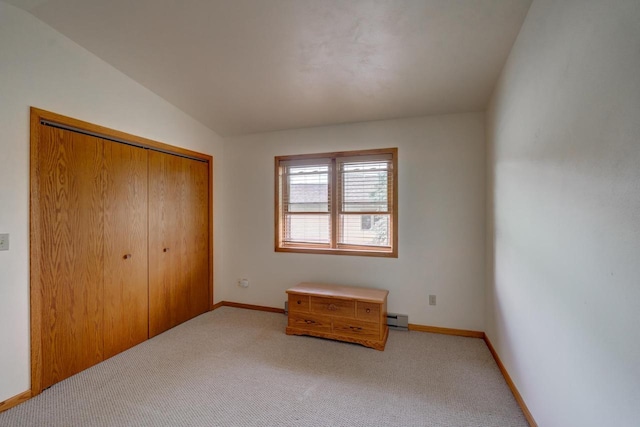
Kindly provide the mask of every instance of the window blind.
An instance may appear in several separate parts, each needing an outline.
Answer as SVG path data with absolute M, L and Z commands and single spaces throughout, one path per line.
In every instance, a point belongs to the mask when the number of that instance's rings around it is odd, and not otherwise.
M 281 181 L 282 189 L 281 218 L 283 243 L 292 245 L 301 244 L 311 244 L 329 246 L 331 241 L 331 209 L 330 196 L 331 164 L 330 159 L 315 159 L 315 161 L 286 161 L 281 164 L 282 177 Z
M 391 219 L 393 202 L 392 198 L 393 178 L 393 164 L 391 155 L 379 155 L 337 159 L 338 220 L 339 224 L 338 245 L 346 247 L 355 246 L 362 246 L 387 248 L 391 246 Z

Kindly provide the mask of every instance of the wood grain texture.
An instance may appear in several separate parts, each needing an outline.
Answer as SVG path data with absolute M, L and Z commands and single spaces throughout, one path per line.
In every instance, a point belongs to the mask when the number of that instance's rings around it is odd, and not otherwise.
M 295 247 L 292 246 L 288 247 L 278 247 L 274 250 L 277 252 L 302 253 L 314 254 L 331 255 L 363 256 L 374 257 L 397 258 L 397 255 L 392 252 L 372 251 L 353 250 L 345 249 L 334 249 L 328 248 L 324 249 L 316 248 L 311 249 L 309 248 Z
M 208 281 L 209 285 L 208 300 L 208 310 L 214 310 L 214 231 L 214 163 L 214 159 L 209 157 L 208 168 L 208 213 L 207 211 L 208 219 L 208 275 L 209 273 Z
M 360 337 L 354 337 L 340 334 L 328 333 L 317 331 L 311 332 L 305 329 L 301 329 L 293 327 L 286 327 L 286 335 L 309 335 L 317 337 L 353 343 L 358 344 L 381 351 L 383 352 L 388 338 L 389 329 L 385 328 L 383 336 L 381 340 L 373 340 Z
M 398 246 L 398 220 L 399 216 L 398 211 L 399 204 L 398 193 L 398 148 L 393 148 L 388 150 L 392 153 L 392 165 L 393 169 L 392 176 L 392 193 L 388 196 L 390 201 L 392 199 L 392 223 L 391 232 L 392 250 L 391 257 L 397 258 L 399 249 Z
M 288 310 L 291 312 L 299 311 L 304 312 L 309 312 L 310 297 L 308 295 L 294 294 L 288 294 Z
M 216 308 L 223 306 L 253 310 L 269 312 L 284 314 L 284 309 L 277 308 L 271 307 L 240 303 L 225 301 L 223 301 L 216 304 Z
M 41 212 L 39 228 L 41 233 L 38 287 L 42 293 L 42 373 L 42 389 L 62 380 L 103 360 L 103 210 L 103 142 L 97 138 L 44 126 L 40 131 L 41 138 L 38 156 L 40 208 Z
M 141 289 L 123 281 L 127 278 L 141 283 L 138 267 L 129 272 L 127 263 L 119 265 L 115 259 L 106 259 L 105 254 L 123 252 L 121 261 L 141 261 L 134 249 L 122 251 L 114 242 L 129 246 L 129 240 L 148 230 L 147 226 L 139 227 L 139 206 L 134 209 L 133 217 L 124 220 L 125 210 L 121 202 L 131 203 L 131 189 L 135 188 L 136 197 L 140 196 L 138 177 L 145 174 L 139 170 L 125 167 L 119 183 L 107 174 L 107 163 L 128 157 L 105 151 L 105 144 L 127 147 L 129 143 L 140 146 L 134 150 L 160 150 L 202 160 L 182 159 L 200 164 L 194 177 L 184 179 L 198 182 L 195 194 L 198 204 L 205 207 L 194 223 L 207 224 L 198 241 L 198 250 L 206 248 L 207 267 L 189 277 L 205 277 L 206 289 L 199 287 L 189 297 L 196 301 L 191 315 L 213 307 L 213 195 L 212 188 L 213 172 L 211 156 L 176 147 L 31 107 L 30 198 L 30 240 L 31 394 L 35 396 L 48 386 L 123 349 L 142 338 L 142 309 L 134 302 L 143 300 Z M 41 124 L 41 119 L 126 142 L 124 145 Z M 118 235 L 114 241 L 106 242 L 104 233 Z M 110 193 L 115 187 L 129 189 L 122 194 Z M 117 306 L 116 300 L 128 301 L 128 308 Z M 143 327 L 148 336 L 148 321 Z M 104 287 L 105 273 L 109 288 Z M 86 283 L 94 284 L 85 288 Z M 148 289 L 145 296 L 148 302 Z
M 333 332 L 340 335 L 350 336 L 360 338 L 367 338 L 373 340 L 380 340 L 381 336 L 381 325 L 378 323 L 366 322 L 354 319 L 346 319 L 338 318 L 333 321 Z
M 330 333 L 332 332 L 332 317 L 309 313 L 303 313 L 292 311 L 290 311 L 288 318 L 288 326 L 294 329 L 303 329 L 307 331 Z
M 289 313 L 286 333 L 290 335 L 307 335 L 362 344 L 362 345 L 384 351 L 389 328 L 386 324 L 386 308 L 388 291 L 384 290 L 336 285 L 308 283 L 302 283 L 287 290 L 289 302 Z
M 38 116 L 38 121 L 41 119 L 83 130 L 110 138 L 114 138 L 125 141 L 145 147 L 162 151 L 174 153 L 181 155 L 203 160 L 208 163 L 212 163 L 212 157 L 208 155 L 145 138 L 113 129 L 91 123 L 34 107 L 31 108 L 32 113 Z
M 281 186 L 281 177 L 282 169 L 280 165 L 280 159 L 277 157 L 274 158 L 275 169 L 274 176 L 274 244 L 274 249 L 277 253 L 282 244 L 282 226 L 281 222 L 282 213 L 280 203 L 280 195 L 284 189 Z
M 209 250 L 210 242 L 209 223 L 210 219 L 209 212 L 209 166 L 205 163 L 182 158 L 183 170 L 185 171 L 186 181 L 185 188 L 186 198 L 183 205 L 184 224 L 185 252 L 187 252 L 189 297 L 189 319 L 208 311 L 213 297 L 209 292 L 210 274 L 209 267 L 211 263 Z
M 388 294 L 387 290 L 350 286 L 317 283 L 303 282 L 287 290 L 286 293 L 292 293 L 300 295 L 327 296 L 336 299 L 356 300 L 365 302 L 380 303 L 385 301 Z
M 217 303 L 216 303 L 212 305 L 211 311 L 215 310 L 225 305 L 224 303 L 226 302 L 222 301 Z
M 201 297 L 196 296 L 198 313 L 205 305 L 208 309 L 213 307 L 213 160 L 211 156 L 172 146 L 36 108 L 31 107 L 30 195 L 30 271 L 31 363 L 31 394 L 38 395 L 46 385 L 44 371 L 61 362 L 45 361 L 53 347 L 59 353 L 69 350 L 69 342 L 73 342 L 82 347 L 78 352 L 72 351 L 76 359 L 69 362 L 73 366 L 81 365 L 87 354 L 93 354 L 95 361 L 119 351 L 117 344 L 110 343 L 110 338 L 129 334 L 131 343 L 139 340 L 139 325 L 115 325 L 115 319 L 127 310 L 121 307 L 110 311 L 104 297 L 113 298 L 113 303 L 119 297 L 129 302 L 129 312 L 142 308 L 131 299 L 133 295 L 142 296 L 126 286 L 111 288 L 111 284 L 115 284 L 129 274 L 107 264 L 104 253 L 94 256 L 95 249 L 100 246 L 105 250 L 116 250 L 109 247 L 116 241 L 106 242 L 103 235 L 97 237 L 91 233 L 108 232 L 111 237 L 111 230 L 133 226 L 135 234 L 148 227 L 141 227 L 118 220 L 110 225 L 104 222 L 120 216 L 119 204 L 104 207 L 104 211 L 98 216 L 106 228 L 101 231 L 101 226 L 91 227 L 91 232 L 70 238 L 70 224 L 80 219 L 76 232 L 92 221 L 83 221 L 88 212 L 79 198 L 80 192 L 70 198 L 64 183 L 57 183 L 51 163 L 43 169 L 41 159 L 51 155 L 49 141 L 51 132 L 69 132 L 74 135 L 84 136 L 75 132 L 57 130 L 53 127 L 42 125 L 41 119 L 122 141 L 153 150 L 160 150 L 198 159 L 207 169 L 202 187 L 196 192 L 205 207 L 206 239 L 201 246 L 206 246 L 207 260 L 206 273 L 197 273 L 202 276 L 207 275 L 207 300 L 200 306 Z M 104 295 L 80 310 L 84 300 L 92 299 L 92 293 L 101 293 L 95 289 L 87 289 L 78 299 L 73 292 L 58 285 L 52 288 L 48 285 L 52 272 L 51 268 L 60 265 L 68 270 L 70 265 L 81 266 L 83 257 L 74 258 L 74 253 L 59 253 L 58 249 L 71 245 L 76 251 L 83 242 L 94 242 L 93 251 L 79 251 L 95 262 L 83 273 L 79 267 L 63 273 L 70 277 L 79 276 L 84 280 L 92 281 L 92 277 L 102 274 L 96 284 Z M 96 160 L 103 155 L 102 176 L 93 182 L 84 175 L 81 179 L 80 189 L 85 189 L 94 185 L 96 190 L 89 200 L 95 202 L 99 181 L 103 202 L 107 202 L 109 178 L 106 173 L 106 162 L 108 154 L 103 150 Z M 73 154 L 65 149 L 61 155 L 62 161 L 54 171 L 63 177 L 76 163 L 78 153 Z M 76 342 L 76 336 L 84 339 L 91 330 L 101 336 L 97 341 L 106 342 L 107 348 L 101 347 L 99 351 L 91 346 Z M 45 219 L 52 213 L 64 217 L 64 225 L 52 232 L 51 222 L 58 219 Z M 61 310 L 48 306 L 53 295 L 56 299 L 55 303 L 63 307 L 66 301 L 72 301 L 75 308 Z M 70 322 L 76 327 L 66 341 L 58 331 Z M 73 208 L 65 212 L 62 205 L 55 206 L 56 198 L 60 198 Z M 110 288 L 105 290 L 103 284 L 105 270 L 114 276 L 108 277 Z M 104 310 L 113 322 L 111 333 L 103 315 Z M 92 141 L 113 144 L 100 138 L 88 137 Z M 96 319 L 83 322 L 81 316 L 90 317 L 95 315 Z M 141 260 L 132 253 L 128 261 Z M 56 371 L 55 378 L 61 378 L 65 376 Z M 89 168 L 93 163 L 89 162 L 80 162 Z M 73 182 L 75 190 L 79 182 L 76 178 Z M 138 218 L 136 213 L 133 223 L 137 223 Z M 130 272 L 129 276 L 134 277 L 137 273 Z M 148 331 L 148 318 L 144 327 Z M 51 194 L 44 193 L 51 190 L 55 191 Z M 197 221 L 204 222 L 200 216 Z
M 177 229 L 181 227 L 179 208 L 179 158 L 161 153 L 150 152 L 148 156 L 149 168 L 149 205 L 148 209 L 149 229 L 153 231 L 149 236 L 149 337 L 155 336 L 169 329 L 177 324 L 171 313 L 173 309 L 184 305 L 184 302 L 179 300 L 180 294 L 177 290 L 179 283 L 178 278 L 180 251 L 177 245 L 180 241 L 177 234 Z
M 475 338 L 484 338 L 484 332 L 480 331 L 467 330 L 448 328 L 420 325 L 412 324 L 408 324 L 408 329 L 411 331 L 416 331 L 423 332 L 444 334 L 448 335 L 461 336 Z
M 30 399 L 32 396 L 31 390 L 28 390 L 4 401 L 0 403 L 0 412 L 5 411 Z
M 39 163 L 41 139 L 40 134 L 40 118 L 35 109 L 31 107 L 30 118 L 30 228 L 29 232 L 30 246 L 30 257 L 29 261 L 30 275 L 30 344 L 31 366 L 31 391 L 34 396 L 42 392 L 42 376 L 43 372 L 42 361 L 42 327 L 43 311 L 41 265 L 42 265 L 41 240 L 42 233 L 40 225 L 42 221 L 42 212 L 40 208 L 40 170 Z
M 157 152 L 149 152 L 149 229 L 153 231 L 149 235 L 149 336 L 151 337 L 209 310 L 212 298 L 210 294 L 209 210 L 209 173 L 207 164 L 188 159 Z
M 351 318 L 355 317 L 355 300 L 344 299 L 340 298 L 310 296 L 310 311 L 314 313 L 331 315 L 336 316 L 342 316 Z
M 504 378 L 506 382 L 513 394 L 515 399 L 520 407 L 527 421 L 531 427 L 537 427 L 537 424 L 531 413 L 528 408 L 525 402 L 500 359 L 496 351 L 488 337 L 483 333 L 483 338 L 485 342 Z
M 382 149 L 374 149 L 350 151 L 346 151 L 322 153 L 314 153 L 294 155 L 276 156 L 275 159 L 277 164 L 282 161 L 289 160 L 301 160 L 306 159 L 327 158 L 331 158 L 333 157 L 338 158 L 368 155 L 377 155 L 393 153 L 397 153 L 397 148 L 384 148 Z
M 107 358 L 148 339 L 148 311 L 147 200 L 148 196 L 147 153 L 144 149 L 104 140 L 105 176 L 104 242 L 105 246 L 104 267 L 104 354 Z
M 356 317 L 361 320 L 376 322 L 380 322 L 382 308 L 380 304 L 358 301 L 356 308 Z

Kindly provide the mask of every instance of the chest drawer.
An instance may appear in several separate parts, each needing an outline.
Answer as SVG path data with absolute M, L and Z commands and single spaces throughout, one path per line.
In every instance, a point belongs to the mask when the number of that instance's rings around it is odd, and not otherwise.
M 288 318 L 288 326 L 309 331 L 324 332 L 328 333 L 331 332 L 332 323 L 330 318 L 306 313 L 290 312 Z
M 351 300 L 336 299 L 332 298 L 317 297 L 311 296 L 310 299 L 310 304 L 311 312 L 327 315 L 335 316 L 348 317 L 352 318 L 355 317 L 355 301 Z
M 374 303 L 363 302 L 357 301 L 357 319 L 364 320 L 374 322 L 379 322 L 380 318 L 380 304 Z
M 309 296 L 306 295 L 290 294 L 288 296 L 288 310 L 295 312 L 309 312 Z
M 376 340 L 380 338 L 380 325 L 376 323 L 364 322 L 356 320 L 344 319 L 334 319 L 333 324 L 333 332 L 337 334 L 354 337 L 368 338 Z

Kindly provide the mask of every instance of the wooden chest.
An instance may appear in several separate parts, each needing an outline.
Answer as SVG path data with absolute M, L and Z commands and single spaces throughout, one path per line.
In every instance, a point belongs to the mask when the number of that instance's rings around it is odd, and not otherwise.
M 302 283 L 287 290 L 288 298 L 288 325 L 285 332 L 289 335 L 307 335 L 361 344 L 379 350 L 384 350 L 388 334 L 388 328 L 386 324 L 388 291 L 375 289 L 311 283 Z

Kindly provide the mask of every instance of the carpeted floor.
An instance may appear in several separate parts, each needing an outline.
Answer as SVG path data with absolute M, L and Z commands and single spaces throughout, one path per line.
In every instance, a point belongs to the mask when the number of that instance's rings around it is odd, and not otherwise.
M 417 332 L 391 331 L 385 352 L 381 352 L 356 345 L 314 338 L 285 335 L 286 316 L 277 314 L 223 307 L 190 321 L 56 385 L 25 403 L 0 414 L 0 426 L 367 426 L 527 426 L 526 421 L 487 348 L 483 340 Z

